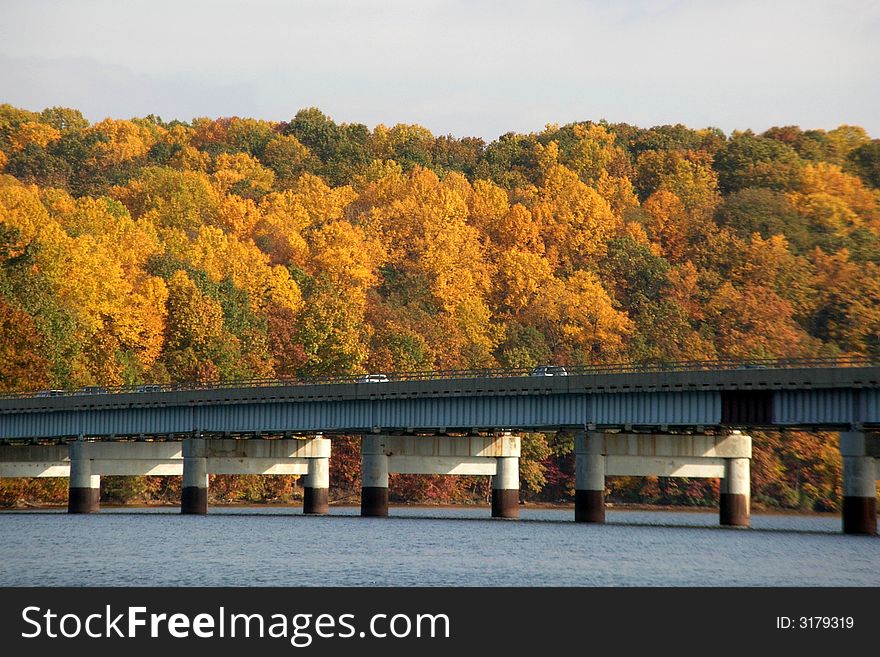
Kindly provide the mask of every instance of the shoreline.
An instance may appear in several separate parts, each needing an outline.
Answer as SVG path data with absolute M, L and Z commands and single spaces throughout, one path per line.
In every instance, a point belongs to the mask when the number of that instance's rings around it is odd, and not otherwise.
M 606 511 L 643 512 L 718 513 L 718 507 L 659 505 L 639 503 L 606 503 Z M 791 509 L 753 508 L 750 515 L 814 516 L 818 517 L 839 516 L 839 511 L 818 511 Z M 282 507 L 286 508 L 302 506 L 301 499 L 290 503 L 234 503 L 210 504 L 210 508 L 236 509 L 256 509 Z M 393 503 L 391 507 L 423 509 L 459 509 L 488 508 L 490 504 L 441 504 L 419 503 Z M 0 507 L 0 513 L 37 511 L 66 510 L 67 504 L 52 504 L 30 503 L 25 505 L 6 507 Z M 158 509 L 177 508 L 180 504 L 162 503 L 113 504 L 103 503 L 101 509 Z M 574 503 L 529 502 L 520 504 L 521 509 L 574 510 Z M 330 502 L 330 508 L 360 508 L 358 503 L 335 503 Z

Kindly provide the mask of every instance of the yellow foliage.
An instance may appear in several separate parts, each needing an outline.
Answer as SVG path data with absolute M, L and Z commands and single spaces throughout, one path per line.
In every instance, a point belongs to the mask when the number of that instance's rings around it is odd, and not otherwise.
M 211 160 L 210 155 L 191 146 L 187 145 L 182 147 L 179 151 L 172 156 L 168 162 L 168 166 L 177 169 L 203 172 L 207 172 L 209 168 Z
M 377 233 L 391 262 L 401 262 L 405 260 L 419 258 L 425 251 L 435 234 L 443 233 L 447 226 L 464 226 L 468 215 L 468 208 L 465 200 L 453 189 L 443 184 L 434 172 L 416 166 L 408 176 L 392 176 L 390 180 L 382 180 L 366 187 L 363 196 L 377 204 L 368 207 L 367 217 L 359 216 L 359 223 L 363 223 L 370 232 Z
M 516 315 L 529 307 L 544 288 L 554 282 L 552 271 L 546 259 L 537 254 L 513 249 L 502 253 L 498 259 L 496 273 L 493 278 L 495 306 L 511 315 Z
M 260 192 L 268 192 L 273 186 L 275 179 L 274 171 L 265 167 L 255 158 L 245 153 L 237 153 L 233 154 L 223 153 L 217 157 L 213 179 L 219 190 L 223 193 L 228 193 L 235 184 L 246 180 L 252 188 Z
M 626 339 L 633 331 L 633 325 L 626 313 L 616 310 L 612 300 L 594 273 L 582 270 L 575 272 L 567 281 L 553 280 L 541 288 L 540 293 L 529 310 L 535 317 L 535 322 L 550 339 L 554 354 L 557 358 L 566 362 L 600 363 L 617 361 L 624 356 L 626 344 Z
M 126 187 L 113 187 L 113 197 L 124 203 L 134 217 L 147 219 L 158 228 L 172 227 L 187 230 L 194 234 L 200 226 L 216 224 L 221 197 L 205 174 L 193 171 L 179 171 L 165 168 L 151 167 L 142 171 L 140 177 L 129 182 Z
M 434 136 L 428 129 L 416 124 L 397 124 L 390 129 L 379 123 L 374 130 L 372 142 L 375 156 L 381 159 L 394 159 L 397 149 L 403 145 L 415 145 L 416 149 L 430 150 L 434 141 Z
M 501 232 L 496 230 L 496 226 L 509 209 L 510 205 L 506 191 L 493 183 L 485 180 L 477 180 L 473 185 L 473 191 L 469 201 L 469 207 L 470 221 L 481 233 L 489 235 L 494 239 L 498 236 L 492 233 Z
M 536 153 L 541 170 L 546 174 L 552 169 L 559 166 L 559 148 L 557 142 L 551 141 L 545 146 L 539 143 L 535 147 Z
M 363 229 L 346 221 L 334 221 L 323 226 L 310 234 L 312 256 L 309 263 L 311 271 L 316 275 L 326 276 L 336 287 L 348 290 L 349 294 L 357 293 L 362 295 L 377 282 L 376 270 L 383 264 L 385 257 L 381 244 L 376 240 L 368 239 Z
M 11 149 L 13 152 L 23 150 L 27 145 L 32 144 L 41 148 L 45 148 L 49 144 L 61 138 L 61 133 L 53 127 L 44 123 L 31 121 L 21 124 L 17 130 L 11 135 L 10 140 Z
M 251 232 L 256 244 L 269 255 L 272 263 L 291 263 L 303 267 L 307 264 L 308 246 L 301 233 L 309 224 L 309 215 L 294 192 L 289 192 L 267 194 L 260 201 L 260 220 Z
M 537 190 L 537 198 L 532 211 L 542 229 L 543 240 L 547 248 L 547 256 L 563 270 L 571 270 L 589 266 L 595 258 L 605 254 L 608 239 L 622 226 L 622 221 L 612 210 L 608 202 L 594 189 L 583 183 L 572 171 L 561 165 L 555 165 L 546 170 L 542 187 Z
M 0 225 L 6 229 L 11 229 L 12 233 L 6 233 L 5 238 L 8 242 L 8 254 L 13 257 L 21 254 L 36 236 L 40 225 L 48 222 L 48 214 L 40 201 L 38 191 L 35 186 L 24 186 L 11 176 L 0 175 Z
M 585 125 L 579 124 L 574 126 L 572 130 L 576 138 L 576 142 L 571 156 L 567 164 L 584 182 L 597 181 L 603 173 L 607 176 L 606 170 L 611 161 L 622 151 L 615 144 L 615 137 L 602 125 Z
M 137 336 L 136 342 L 137 346 L 136 352 L 141 365 L 145 370 L 153 364 L 161 354 L 164 343 L 164 334 L 167 317 L 167 306 L 168 290 L 165 282 L 162 278 L 151 276 L 145 280 L 140 291 L 133 300 L 137 308 L 138 325 L 135 329 Z
M 169 348 L 180 350 L 188 348 L 203 349 L 213 340 L 220 338 L 223 334 L 223 311 L 219 303 L 203 294 L 184 271 L 180 270 L 172 275 L 168 282 L 168 304 L 170 319 L 167 335 Z
M 310 226 L 318 226 L 331 221 L 342 219 L 347 206 L 357 198 L 355 191 L 349 186 L 343 186 L 332 188 L 325 183 L 320 177 L 309 174 L 303 174 L 298 180 L 294 188 L 294 192 L 308 215 Z
M 218 211 L 217 225 L 226 231 L 243 238 L 250 236 L 261 219 L 260 211 L 257 206 L 252 200 L 232 194 L 222 198 Z
M 271 303 L 276 303 L 294 312 L 302 306 L 302 297 L 299 287 L 282 266 L 270 266 L 268 256 L 250 242 L 243 242 L 233 235 L 226 234 L 218 228 L 206 226 L 200 229 L 194 243 L 181 245 L 189 251 L 178 256 L 206 272 L 216 283 L 229 278 L 237 288 L 246 290 L 253 310 L 262 311 Z
M 863 221 L 842 198 L 825 192 L 818 192 L 807 194 L 793 193 L 789 195 L 790 202 L 803 215 L 808 218 L 814 229 L 829 232 L 841 236 L 845 236 L 863 225 Z
M 115 166 L 136 158 L 144 157 L 155 142 L 153 134 L 145 127 L 129 121 L 112 119 L 108 118 L 88 128 L 85 132 L 101 137 L 93 146 L 92 163 L 102 167 Z
M 820 306 L 829 309 L 823 318 L 823 332 L 849 352 L 855 354 L 865 354 L 870 352 L 880 331 L 880 267 L 873 263 L 850 262 L 848 250 L 844 249 L 834 254 L 826 254 L 818 248 L 811 254 L 815 272 L 815 286 L 819 297 L 818 302 Z
M 844 173 L 839 166 L 823 162 L 806 165 L 803 172 L 802 189 L 804 194 L 824 193 L 834 196 L 846 203 L 850 209 L 857 213 L 865 215 L 876 211 L 878 207 L 878 194 L 876 190 L 871 190 L 866 187 L 860 178 Z
M 43 195 L 43 202 L 52 215 L 71 236 L 90 235 L 99 243 L 117 252 L 117 258 L 127 272 L 131 281 L 135 280 L 139 271 L 150 257 L 159 251 L 160 247 L 155 227 L 148 222 L 133 220 L 125 206 L 118 202 L 104 197 L 99 198 L 83 197 L 76 199 L 59 190 L 47 190 Z
M 631 182 L 628 178 L 612 176 L 603 170 L 599 176 L 595 184 L 596 188 L 599 193 L 609 204 L 614 212 L 621 216 L 628 210 L 639 206 L 639 202 Z
M 688 226 L 689 222 L 683 203 L 674 193 L 664 190 L 655 191 L 645 202 L 643 208 L 648 217 L 647 230 L 653 241 L 659 248 L 662 254 L 675 261 L 682 259 L 687 251 Z

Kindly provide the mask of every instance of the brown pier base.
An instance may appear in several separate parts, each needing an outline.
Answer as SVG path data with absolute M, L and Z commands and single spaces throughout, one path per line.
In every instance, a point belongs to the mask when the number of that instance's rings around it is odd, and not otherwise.
M 519 518 L 519 489 L 492 489 L 491 513 L 491 517 L 496 518 Z
M 844 496 L 842 512 L 843 530 L 844 534 L 862 534 L 873 535 L 877 533 L 877 520 L 876 497 L 868 497 Z
M 575 521 L 586 523 L 605 523 L 605 510 L 604 491 L 596 490 L 575 490 Z
M 181 514 L 207 514 L 208 502 L 208 489 L 199 487 L 185 487 L 182 489 L 181 502 Z
M 96 488 L 84 488 L 78 487 L 69 489 L 68 513 L 92 513 L 100 510 L 100 489 Z
M 362 487 L 361 502 L 361 516 L 368 517 L 387 517 L 389 505 L 388 502 L 388 487 Z
M 739 526 L 746 527 L 750 526 L 749 500 L 747 496 L 742 494 L 720 493 L 720 524 L 727 526 Z
M 304 487 L 303 510 L 303 514 L 316 515 L 327 514 L 329 510 L 329 489 L 325 488 L 320 488 Z

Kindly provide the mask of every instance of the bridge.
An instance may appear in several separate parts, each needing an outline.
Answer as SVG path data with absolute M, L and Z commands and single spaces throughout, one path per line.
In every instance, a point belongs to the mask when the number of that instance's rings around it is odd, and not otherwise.
M 720 361 L 566 368 L 566 376 L 539 376 L 527 369 L 447 371 L 295 380 L 262 380 L 41 391 L 0 396 L 0 476 L 70 477 L 69 512 L 97 511 L 100 476 L 161 474 L 183 476 L 182 513 L 207 513 L 208 474 L 304 474 L 304 513 L 327 513 L 331 443 L 333 435 L 362 435 L 362 516 L 387 516 L 389 472 L 439 474 L 492 475 L 492 517 L 518 517 L 520 433 L 568 430 L 575 434 L 576 472 L 575 519 L 581 522 L 604 522 L 606 475 L 710 477 L 721 478 L 720 523 L 749 525 L 751 430 L 826 430 L 839 432 L 843 468 L 843 532 L 876 535 L 876 481 L 880 476 L 880 361 L 863 358 L 748 361 Z

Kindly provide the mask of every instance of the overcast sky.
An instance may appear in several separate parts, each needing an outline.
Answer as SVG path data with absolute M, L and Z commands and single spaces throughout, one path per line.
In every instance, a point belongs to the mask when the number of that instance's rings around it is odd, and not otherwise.
M 490 139 L 509 131 L 526 132 L 543 129 L 544 124 L 603 119 L 646 126 L 681 122 L 693 127 L 763 130 L 774 124 L 829 129 L 843 123 L 862 125 L 876 138 L 880 131 L 880 2 L 869 0 L 823 2 L 776 0 L 536 1 L 440 0 L 0 0 L 0 101 L 35 110 L 57 105 L 79 108 L 91 120 L 159 114 L 166 120 L 238 115 L 275 120 L 289 119 L 299 108 L 317 106 L 339 122 L 420 123 L 436 134 L 475 135 Z

